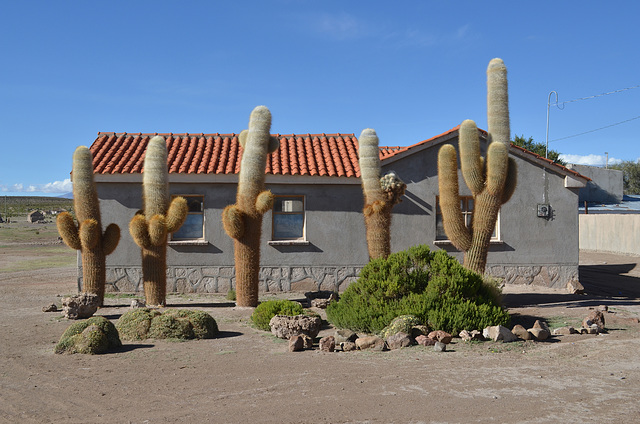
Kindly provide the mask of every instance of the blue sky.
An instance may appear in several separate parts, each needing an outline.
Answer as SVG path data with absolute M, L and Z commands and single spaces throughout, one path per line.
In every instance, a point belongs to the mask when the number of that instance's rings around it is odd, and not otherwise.
M 486 67 L 490 59 L 500 56 L 508 66 L 512 133 L 545 142 L 547 103 L 550 90 L 558 91 L 560 103 L 640 85 L 640 65 L 638 57 L 640 1 L 597 2 L 591 1 L 526 2 L 502 1 L 320 1 L 288 0 L 258 1 L 156 1 L 53 1 L 3 2 L 0 18 L 0 123 L 2 142 L 0 152 L 0 195 L 57 195 L 70 191 L 71 156 L 77 145 L 91 145 L 98 131 L 224 133 L 239 132 L 246 128 L 251 108 L 264 104 L 273 111 L 272 133 L 359 133 L 365 128 L 376 128 L 381 145 L 409 145 L 442 133 L 466 119 L 474 119 L 481 128 L 486 128 Z M 640 159 L 640 87 L 564 104 L 564 110 L 551 106 L 549 133 L 550 147 L 564 154 L 572 162 L 602 165 L 606 151 L 611 162 Z

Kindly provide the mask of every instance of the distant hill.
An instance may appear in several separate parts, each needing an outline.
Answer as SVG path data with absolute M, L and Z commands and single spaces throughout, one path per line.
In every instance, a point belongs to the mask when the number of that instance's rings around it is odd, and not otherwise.
M 68 193 L 63 194 L 59 196 L 58 197 L 58 198 L 73 199 L 73 194 L 72 192 L 68 192 Z
M 3 218 L 10 217 L 17 217 L 26 216 L 31 210 L 53 210 L 64 209 L 68 211 L 71 211 L 73 207 L 73 200 L 65 198 L 57 197 L 29 196 L 0 196 L 0 214 Z

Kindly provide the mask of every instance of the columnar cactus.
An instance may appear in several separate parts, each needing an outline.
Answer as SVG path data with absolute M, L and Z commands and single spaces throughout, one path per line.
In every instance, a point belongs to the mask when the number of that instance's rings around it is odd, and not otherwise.
M 86 146 L 79 146 L 74 152 L 72 169 L 74 204 L 78 225 L 76 225 L 72 216 L 66 212 L 61 213 L 57 219 L 57 225 L 58 231 L 63 240 L 68 246 L 81 251 L 83 276 L 82 292 L 99 295 L 99 305 L 103 305 L 106 277 L 106 256 L 113 252 L 117 246 L 120 238 L 120 228 L 115 224 L 109 224 L 103 234 L 98 198 L 93 175 L 92 154 Z
M 406 184 L 400 180 L 393 171 L 380 178 L 379 140 L 374 129 L 366 129 L 361 132 L 359 143 L 359 162 L 365 203 L 363 211 L 365 219 L 367 245 L 370 259 L 385 258 L 391 253 L 390 236 L 391 212 L 394 205 L 400 202 L 406 188 Z
M 485 159 L 481 157 L 478 130 L 475 123 L 467 119 L 461 124 L 459 132 L 459 142 L 461 169 L 464 179 L 474 198 L 474 208 L 471 228 L 466 228 L 461 210 L 458 192 L 458 167 L 456 151 L 452 145 L 445 145 L 440 149 L 438 159 L 438 169 L 440 202 L 445 232 L 453 244 L 460 250 L 465 251 L 463 266 L 483 275 L 485 270 L 490 240 L 494 230 L 501 205 L 507 202 L 515 190 L 517 182 L 517 169 L 515 161 L 509 155 L 510 135 L 506 67 L 501 59 L 493 59 L 487 68 L 488 102 L 488 123 L 489 145 Z
M 149 141 L 145 155 L 143 173 L 143 210 L 139 211 L 130 221 L 129 230 L 136 244 L 141 247 L 144 291 L 147 305 L 152 306 L 164 306 L 166 302 L 166 258 L 167 238 L 168 234 L 177 231 L 186 219 L 188 208 L 186 200 L 181 197 L 177 197 L 170 201 L 167 165 L 167 153 L 165 140 L 159 136 L 155 136 Z
M 264 106 L 258 106 L 251 113 L 248 130 L 244 130 L 239 136 L 240 143 L 244 150 L 241 162 L 237 195 L 235 204 L 227 206 L 223 211 L 222 219 L 224 228 L 228 235 L 234 239 L 234 243 L 236 278 L 236 301 L 238 306 L 249 307 L 258 306 L 260 243 L 263 214 L 273 207 L 274 195 L 264 187 L 267 155 L 277 149 L 280 141 L 270 135 L 271 114 L 268 108 Z

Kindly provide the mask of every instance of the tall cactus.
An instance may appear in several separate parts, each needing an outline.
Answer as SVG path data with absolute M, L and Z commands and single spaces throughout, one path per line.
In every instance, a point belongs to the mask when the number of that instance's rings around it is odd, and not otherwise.
M 458 189 L 458 167 L 456 151 L 452 145 L 445 145 L 440 149 L 438 159 L 438 170 L 440 202 L 445 232 L 453 244 L 460 250 L 464 251 L 464 266 L 482 275 L 485 270 L 490 241 L 495 227 L 500 206 L 510 199 L 517 184 L 517 169 L 515 161 L 508 156 L 510 141 L 507 77 L 507 71 L 502 59 L 492 59 L 487 69 L 488 135 L 489 145 L 485 159 L 481 157 L 478 130 L 475 123 L 467 119 L 460 125 L 459 138 L 460 160 L 463 177 L 474 198 L 474 208 L 471 228 L 466 228 L 461 210 Z
M 146 303 L 151 306 L 164 306 L 166 302 L 166 260 L 167 238 L 168 234 L 177 231 L 185 221 L 188 211 L 187 201 L 181 197 L 177 197 L 170 201 L 167 165 L 167 153 L 165 140 L 159 136 L 155 136 L 149 141 L 145 155 L 143 173 L 143 210 L 139 211 L 131 220 L 129 226 L 130 233 L 137 245 L 141 247 L 143 280 Z
M 391 252 L 391 239 L 390 235 L 391 211 L 394 205 L 400 202 L 407 186 L 392 172 L 380 178 L 379 140 L 374 129 L 364 129 L 361 134 L 359 140 L 359 162 L 365 203 L 363 211 L 365 219 L 367 245 L 370 259 L 387 258 Z
M 238 306 L 249 307 L 258 306 L 260 243 L 263 214 L 273 207 L 274 197 L 272 193 L 264 188 L 267 154 L 276 151 L 279 145 L 279 140 L 270 134 L 271 120 L 271 114 L 268 108 L 264 106 L 258 106 L 251 112 L 248 130 L 243 130 L 239 137 L 240 143 L 244 150 L 241 162 L 237 195 L 235 204 L 227 206 L 223 211 L 222 219 L 224 228 L 228 235 L 234 239 L 235 266 L 236 272 L 236 301 Z
M 117 246 L 120 238 L 120 228 L 115 224 L 109 224 L 103 234 L 98 198 L 93 175 L 92 154 L 86 146 L 78 146 L 73 155 L 73 184 L 74 204 L 78 225 L 76 225 L 72 216 L 66 212 L 61 213 L 57 219 L 57 225 L 58 231 L 64 242 L 70 247 L 81 251 L 83 275 L 82 292 L 87 293 L 99 295 L 99 305 L 103 305 L 106 277 L 106 256 L 113 252 Z

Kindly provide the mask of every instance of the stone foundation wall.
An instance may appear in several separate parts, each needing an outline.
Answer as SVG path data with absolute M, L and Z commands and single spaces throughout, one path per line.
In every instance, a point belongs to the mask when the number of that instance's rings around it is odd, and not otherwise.
M 260 275 L 260 292 L 310 291 L 326 290 L 335 291 L 344 291 L 348 285 L 355 281 L 363 267 L 359 265 L 335 267 L 329 266 L 322 267 L 314 266 L 304 267 L 298 266 L 262 267 Z M 226 293 L 231 289 L 235 289 L 235 268 L 231 266 L 221 266 L 217 267 L 167 267 L 167 291 L 181 293 Z M 506 284 L 534 285 L 564 289 L 569 281 L 578 281 L 578 265 L 496 265 L 490 264 L 487 269 L 488 273 L 495 277 L 503 279 Z M 142 269 L 138 267 L 107 267 L 107 292 L 143 292 Z M 80 291 L 82 286 L 82 271 L 79 267 L 78 278 L 78 286 Z

